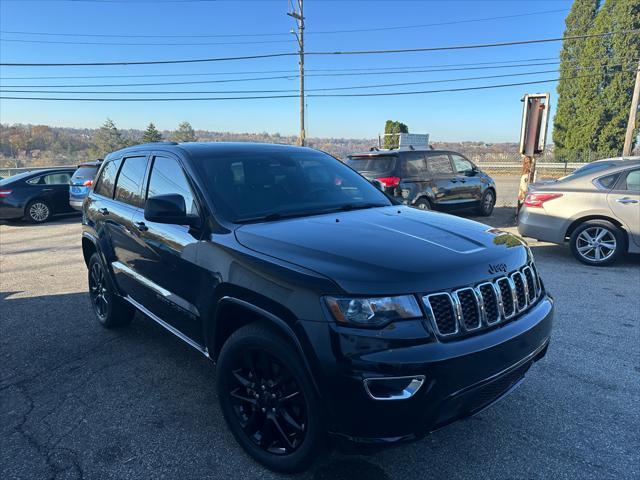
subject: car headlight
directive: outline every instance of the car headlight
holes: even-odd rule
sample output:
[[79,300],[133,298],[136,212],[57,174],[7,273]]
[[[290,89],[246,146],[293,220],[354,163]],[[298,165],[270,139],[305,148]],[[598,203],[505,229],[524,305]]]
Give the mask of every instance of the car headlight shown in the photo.
[[324,297],[327,305],[333,316],[338,323],[360,326],[379,326],[395,320],[417,318],[422,317],[422,313],[418,303],[414,296],[407,295],[404,296],[364,298],[344,297]]

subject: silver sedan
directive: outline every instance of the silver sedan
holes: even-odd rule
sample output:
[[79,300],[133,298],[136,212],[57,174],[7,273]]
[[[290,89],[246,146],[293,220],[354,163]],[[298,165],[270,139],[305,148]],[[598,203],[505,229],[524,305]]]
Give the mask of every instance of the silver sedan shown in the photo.
[[567,176],[555,181],[536,183],[531,185],[518,216],[518,229],[521,235],[553,243],[561,244],[568,241],[574,256],[584,263],[591,265],[608,265],[627,252],[640,253],[640,157],[627,157],[601,160],[585,165]]

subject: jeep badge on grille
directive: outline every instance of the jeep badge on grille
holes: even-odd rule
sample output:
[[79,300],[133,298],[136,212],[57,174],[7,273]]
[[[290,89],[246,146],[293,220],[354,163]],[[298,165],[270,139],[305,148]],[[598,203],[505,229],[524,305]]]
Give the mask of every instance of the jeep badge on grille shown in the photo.
[[491,274],[495,274],[500,272],[505,273],[507,272],[507,265],[503,263],[498,263],[500,264],[490,264],[488,269],[488,273]]

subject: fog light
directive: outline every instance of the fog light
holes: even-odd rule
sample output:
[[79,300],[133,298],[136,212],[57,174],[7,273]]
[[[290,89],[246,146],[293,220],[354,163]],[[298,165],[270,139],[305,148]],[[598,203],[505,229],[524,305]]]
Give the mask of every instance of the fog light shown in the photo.
[[424,382],[425,377],[421,374],[416,376],[394,377],[368,378],[364,380],[364,387],[369,396],[375,400],[403,400],[411,398],[420,388]]

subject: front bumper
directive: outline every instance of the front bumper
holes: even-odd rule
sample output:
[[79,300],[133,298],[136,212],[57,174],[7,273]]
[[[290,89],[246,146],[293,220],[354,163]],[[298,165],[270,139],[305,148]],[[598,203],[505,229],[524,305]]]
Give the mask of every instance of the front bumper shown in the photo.
[[[421,320],[397,322],[393,331],[365,331],[331,326],[327,339],[334,361],[319,356],[323,372],[321,392],[326,406],[331,433],[342,439],[369,445],[384,445],[419,438],[456,420],[475,414],[501,398],[519,383],[533,363],[545,355],[550,339],[553,314],[553,299],[545,295],[520,318],[480,335],[448,342],[437,341],[434,337],[425,340],[426,327]],[[370,377],[424,376],[424,383],[414,395],[404,400],[384,401],[374,400],[364,389],[364,380]],[[314,344],[322,341],[322,335],[315,333]],[[311,328],[320,328],[317,322]]]

